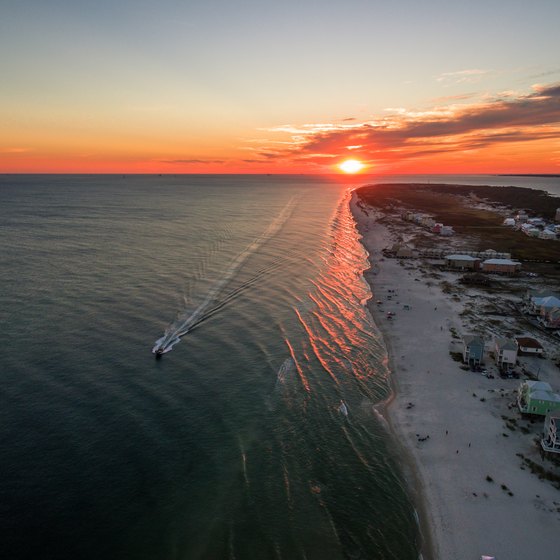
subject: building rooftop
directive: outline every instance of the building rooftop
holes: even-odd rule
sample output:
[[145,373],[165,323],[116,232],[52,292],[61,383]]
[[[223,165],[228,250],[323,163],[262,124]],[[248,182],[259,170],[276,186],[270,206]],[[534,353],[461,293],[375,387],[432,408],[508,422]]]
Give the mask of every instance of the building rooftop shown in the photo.
[[560,396],[552,391],[545,391],[538,390],[534,391],[531,391],[531,399],[538,400],[543,400],[556,402],[560,402]]
[[483,262],[483,264],[493,264],[512,265],[518,265],[521,263],[507,259],[491,258],[493,259],[488,259]]
[[550,308],[560,307],[560,299],[554,296],[548,296],[544,297],[533,297],[532,299],[533,303],[537,306],[543,307]]
[[516,340],[519,346],[524,346],[522,347],[541,349],[543,348],[539,341],[533,338],[527,337],[516,337]]
[[511,339],[505,338],[497,338],[496,340],[496,344],[500,349],[509,350],[517,350],[517,345],[515,341]]
[[467,345],[469,345],[473,343],[475,344],[479,344],[483,346],[484,346],[484,339],[481,337],[477,335],[464,335],[463,338],[463,342]]
[[446,259],[455,260],[472,261],[476,261],[481,259],[467,255],[455,254],[453,255],[449,255],[445,256]]
[[531,391],[539,390],[542,391],[552,391],[552,389],[549,383],[542,381],[527,380],[523,382],[523,383],[528,386]]

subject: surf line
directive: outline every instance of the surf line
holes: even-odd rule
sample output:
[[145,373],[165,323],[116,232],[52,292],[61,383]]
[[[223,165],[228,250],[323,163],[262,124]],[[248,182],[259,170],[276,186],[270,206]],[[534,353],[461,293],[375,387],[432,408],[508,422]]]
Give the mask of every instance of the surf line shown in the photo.
[[232,260],[223,275],[210,289],[201,303],[196,307],[194,311],[184,310],[172,324],[165,330],[164,335],[155,342],[152,351],[157,357],[172,350],[173,346],[185,335],[203,320],[210,307],[216,303],[216,299],[225,286],[238,271],[247,258],[278,233],[291,216],[301,195],[294,195],[261,235],[256,238],[239,254]]

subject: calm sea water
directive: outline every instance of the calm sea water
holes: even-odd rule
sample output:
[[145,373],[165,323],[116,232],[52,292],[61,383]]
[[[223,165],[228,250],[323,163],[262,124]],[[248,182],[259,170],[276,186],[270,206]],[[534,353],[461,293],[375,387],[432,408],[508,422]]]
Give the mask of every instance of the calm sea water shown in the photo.
[[[349,185],[321,178],[246,176],[1,176],[0,181],[0,322],[2,326],[0,426],[0,554],[1,558],[144,559],[417,559],[417,526],[389,435],[371,407],[389,394],[386,355],[379,332],[363,306],[370,293],[361,274],[367,263],[348,209]],[[150,352],[157,343],[169,350],[160,361]]]

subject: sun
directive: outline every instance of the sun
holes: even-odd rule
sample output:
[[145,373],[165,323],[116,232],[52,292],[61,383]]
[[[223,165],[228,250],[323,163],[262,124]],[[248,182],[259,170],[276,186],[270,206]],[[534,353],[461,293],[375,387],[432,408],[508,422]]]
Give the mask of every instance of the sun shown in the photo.
[[339,169],[345,173],[352,174],[356,173],[360,171],[364,168],[364,164],[357,160],[353,159],[348,159],[350,160],[346,160],[338,165]]

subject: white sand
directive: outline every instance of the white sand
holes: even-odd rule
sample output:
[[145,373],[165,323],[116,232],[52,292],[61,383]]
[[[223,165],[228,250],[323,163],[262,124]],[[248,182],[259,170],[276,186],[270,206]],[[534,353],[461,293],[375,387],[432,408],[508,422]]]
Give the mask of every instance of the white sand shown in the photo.
[[[395,395],[388,408],[390,425],[403,445],[403,454],[409,454],[417,471],[411,481],[424,504],[423,526],[428,528],[432,551],[426,546],[423,556],[446,560],[478,560],[482,554],[494,556],[499,560],[558,560],[560,556],[560,492],[549,482],[541,480],[527,468],[522,470],[522,461],[517,452],[538,462],[539,450],[534,438],[542,431],[542,423],[531,426],[532,434],[506,428],[502,415],[515,418],[519,425],[529,425],[512,406],[519,380],[488,379],[479,374],[465,371],[449,356],[452,345],[451,326],[463,335],[459,314],[463,304],[442,293],[436,279],[431,287],[413,262],[382,258],[381,249],[391,244],[388,230],[358,208],[353,200],[353,211],[374,268],[365,274],[374,295],[369,307],[383,332],[390,357]],[[397,295],[388,300],[388,289],[396,289]],[[396,312],[394,319],[386,319],[386,311]],[[404,303],[410,305],[410,312],[403,309]],[[376,299],[383,300],[382,306],[375,303]]]

